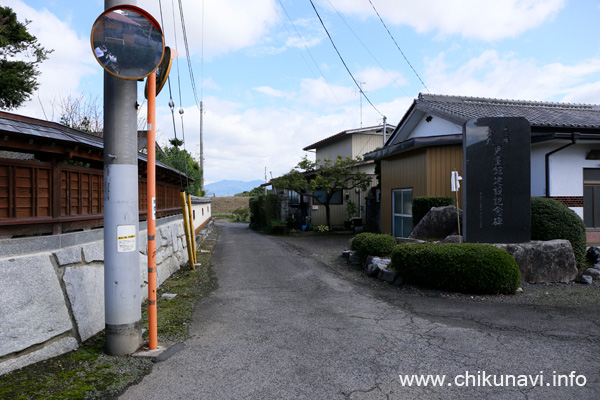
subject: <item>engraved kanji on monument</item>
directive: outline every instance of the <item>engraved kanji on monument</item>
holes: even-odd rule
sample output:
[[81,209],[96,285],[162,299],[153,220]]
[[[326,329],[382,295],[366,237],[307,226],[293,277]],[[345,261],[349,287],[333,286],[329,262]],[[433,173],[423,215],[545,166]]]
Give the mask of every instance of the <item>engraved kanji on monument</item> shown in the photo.
[[531,129],[528,121],[521,117],[489,117],[469,120],[463,126],[464,183],[463,187],[464,221],[464,237],[466,242],[491,243],[519,243],[531,241],[531,218],[530,199],[531,195],[530,166]]

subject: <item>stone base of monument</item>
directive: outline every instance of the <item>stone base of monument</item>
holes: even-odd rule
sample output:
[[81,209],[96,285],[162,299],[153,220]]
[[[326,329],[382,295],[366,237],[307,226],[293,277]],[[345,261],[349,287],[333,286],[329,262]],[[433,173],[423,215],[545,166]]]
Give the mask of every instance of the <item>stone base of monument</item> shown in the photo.
[[[491,244],[494,246],[508,251],[516,261],[521,273],[521,281],[529,283],[565,283],[573,281],[578,275],[574,254],[570,242],[566,240],[552,240],[550,241],[533,241],[524,243],[506,244]],[[369,256],[362,265],[368,275],[396,284],[402,283],[397,279],[398,275],[387,268],[391,260],[387,258],[382,258]],[[357,256],[351,251],[346,251],[345,254],[353,264],[361,264]],[[438,243],[458,243],[461,237],[453,235]],[[600,269],[595,269],[586,275],[595,279],[600,279]],[[418,240],[412,240],[413,243],[423,242]],[[407,241],[403,243],[409,244],[411,242]]]
[[493,244],[494,246],[508,251],[515,259],[521,272],[521,280],[530,283],[542,283],[569,282],[574,280],[577,276],[578,272],[574,255],[570,242],[566,240],[552,240],[550,241],[534,241],[525,243],[507,244]]

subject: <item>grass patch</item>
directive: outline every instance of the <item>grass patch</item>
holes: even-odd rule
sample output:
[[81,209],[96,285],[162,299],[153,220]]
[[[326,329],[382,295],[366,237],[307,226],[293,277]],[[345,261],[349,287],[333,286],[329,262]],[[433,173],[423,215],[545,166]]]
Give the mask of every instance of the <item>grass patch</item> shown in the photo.
[[[0,377],[0,399],[99,399],[114,398],[131,385],[138,382],[152,370],[152,361],[148,359],[128,356],[110,356],[104,353],[105,340],[103,331],[87,341],[77,350],[18,370]],[[158,339],[160,343],[173,343],[181,341],[187,337],[194,307],[197,302],[216,288],[217,284],[210,267],[211,253],[202,253],[198,250],[198,262],[203,264],[194,271],[182,268],[158,289]],[[216,226],[200,249],[212,251],[218,234]],[[142,305],[142,327],[147,328],[147,304]],[[162,293],[172,293],[178,295],[171,300],[161,298]],[[147,341],[147,330],[143,336]]]

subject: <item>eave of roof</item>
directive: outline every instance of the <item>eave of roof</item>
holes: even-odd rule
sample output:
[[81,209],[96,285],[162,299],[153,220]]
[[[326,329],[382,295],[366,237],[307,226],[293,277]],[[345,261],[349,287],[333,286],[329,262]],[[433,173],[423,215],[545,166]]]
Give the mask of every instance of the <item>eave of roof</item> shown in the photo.
[[462,144],[462,134],[457,134],[455,135],[448,135],[411,138],[398,144],[389,145],[366,154],[364,156],[364,161],[380,159],[400,154],[404,152],[426,147],[456,144]]
[[[383,125],[377,125],[379,126],[374,126],[354,129],[348,130],[343,131],[331,136],[314,143],[302,149],[305,151],[318,148],[327,143],[336,141],[336,140],[340,139],[346,135],[356,134],[357,133],[363,133],[371,131],[376,131],[380,128],[383,132]],[[386,130],[395,129],[395,126],[388,124]]]
[[[41,120],[29,117],[0,111],[0,131],[9,132],[21,135],[30,136],[66,143],[76,144],[89,147],[103,151],[104,143],[102,138],[74,129],[65,126],[54,122]],[[180,176],[187,177],[184,173],[162,162],[156,160],[156,165],[161,168],[168,170]],[[147,155],[138,152],[138,159],[147,163]]]

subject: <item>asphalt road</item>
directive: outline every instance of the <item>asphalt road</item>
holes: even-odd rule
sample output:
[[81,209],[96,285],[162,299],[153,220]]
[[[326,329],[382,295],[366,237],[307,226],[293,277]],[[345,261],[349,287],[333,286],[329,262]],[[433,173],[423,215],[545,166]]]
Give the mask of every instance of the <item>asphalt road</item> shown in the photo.
[[[294,239],[263,235],[249,230],[245,224],[218,224],[222,230],[212,260],[220,287],[197,306],[190,337],[179,352],[155,365],[153,372],[123,394],[122,399],[468,399],[600,399],[600,342],[597,309],[575,312],[558,308],[528,307],[509,303],[466,301],[400,294],[358,281],[328,265],[327,257],[294,244]],[[445,380],[442,386],[401,384],[403,380],[421,374]]]

